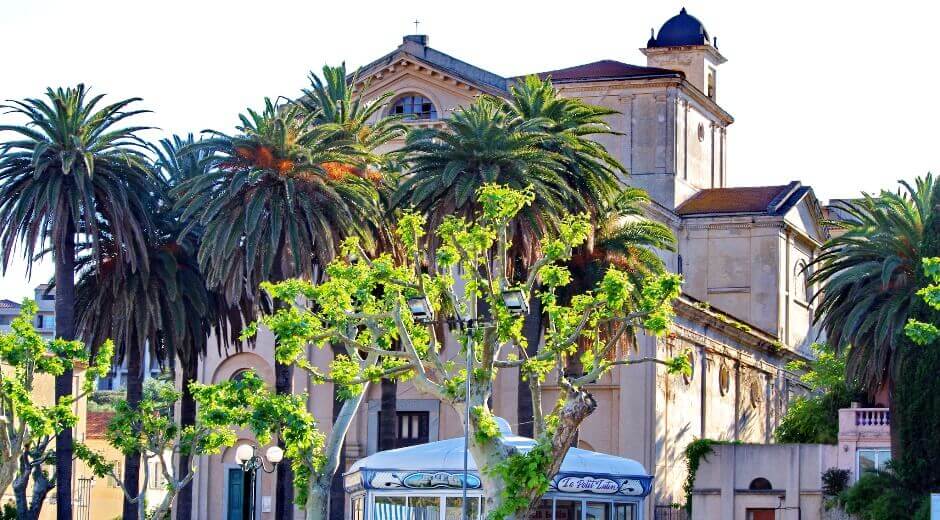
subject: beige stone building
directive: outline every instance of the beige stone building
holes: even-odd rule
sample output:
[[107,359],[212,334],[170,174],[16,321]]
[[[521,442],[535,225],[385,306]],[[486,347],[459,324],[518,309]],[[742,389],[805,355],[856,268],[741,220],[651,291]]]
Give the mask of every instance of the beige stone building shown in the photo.
[[[669,267],[685,276],[685,293],[676,304],[677,317],[671,334],[663,339],[643,338],[638,355],[666,357],[690,349],[694,373],[691,377],[671,376],[655,364],[616,368],[592,389],[600,410],[586,421],[580,439],[581,447],[636,459],[656,477],[646,518],[665,517],[668,505],[683,501],[681,489],[685,476],[683,449],[692,439],[704,437],[767,443],[799,382],[783,368],[789,360],[806,358],[815,333],[811,328],[812,292],[802,268],[810,262],[828,233],[821,225],[822,210],[811,189],[796,182],[781,186],[729,187],[727,167],[729,128],[735,119],[720,105],[720,65],[726,61],[700,22],[683,11],[665,23],[643,49],[647,63],[634,66],[611,59],[543,73],[565,94],[619,111],[609,122],[619,134],[602,137],[603,144],[630,170],[629,183],[648,190],[653,200],[649,215],[671,226],[679,240],[678,252],[663,254]],[[396,94],[385,110],[407,116],[409,127],[435,126],[452,111],[484,93],[505,97],[514,77],[503,77],[429,47],[427,35],[406,36],[400,46],[360,69],[357,86],[369,96],[391,91]],[[234,449],[204,460],[196,483],[195,517],[234,519],[244,516],[244,479],[234,461]],[[398,406],[399,442],[404,445],[458,436],[462,431],[460,417],[407,384],[399,385]],[[273,383],[273,347],[270,336],[263,336],[254,349],[220,356],[212,348],[199,374],[203,382],[221,382],[250,367]],[[373,385],[347,439],[347,465],[377,449],[379,388]],[[314,386],[299,372],[294,382],[297,393],[307,392],[310,408],[327,430],[330,424],[332,395],[329,385]],[[492,402],[496,412],[518,430],[516,407],[516,372],[503,370]],[[261,474],[255,499],[260,519],[273,518],[273,476]],[[309,360],[323,367],[332,359],[329,351],[312,352]],[[615,55],[627,49],[610,49]]]

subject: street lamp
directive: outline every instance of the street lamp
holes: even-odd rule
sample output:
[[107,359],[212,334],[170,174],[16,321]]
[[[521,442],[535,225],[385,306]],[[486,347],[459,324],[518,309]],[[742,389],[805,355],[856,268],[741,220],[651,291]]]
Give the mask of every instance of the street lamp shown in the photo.
[[[468,332],[467,341],[464,432],[464,446],[462,492],[462,520],[469,520],[469,511],[467,494],[470,408],[469,397],[470,396],[473,352],[473,330],[492,326],[493,322],[462,317],[458,313],[452,322]],[[518,316],[528,313],[529,308],[527,299],[522,289],[517,288],[503,290],[500,295],[511,316]],[[419,323],[428,324],[434,320],[434,311],[426,295],[420,295],[407,300],[408,307],[415,321]]]
[[[268,448],[265,453],[264,457],[257,454],[255,445],[249,444],[242,444],[237,447],[235,453],[235,462],[240,465],[243,471],[249,474],[250,495],[249,512],[249,519],[255,520],[255,497],[256,473],[259,468],[266,473],[270,474],[275,472],[277,465],[283,460],[283,450],[279,447],[275,445]],[[264,462],[266,458],[271,464],[271,468],[269,471]]]

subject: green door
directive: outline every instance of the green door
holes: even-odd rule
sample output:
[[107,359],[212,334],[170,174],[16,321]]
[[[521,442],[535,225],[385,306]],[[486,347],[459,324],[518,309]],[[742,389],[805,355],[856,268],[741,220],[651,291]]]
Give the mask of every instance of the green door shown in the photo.
[[245,505],[244,498],[245,494],[244,485],[244,471],[240,468],[230,468],[228,471],[228,491],[227,489],[228,503],[227,520],[243,520],[245,517]]

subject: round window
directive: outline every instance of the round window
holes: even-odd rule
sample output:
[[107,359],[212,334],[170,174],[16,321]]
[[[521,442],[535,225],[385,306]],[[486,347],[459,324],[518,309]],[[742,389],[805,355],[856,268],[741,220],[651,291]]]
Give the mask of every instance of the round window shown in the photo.
[[722,364],[719,370],[719,389],[722,396],[727,395],[730,389],[730,371],[726,365]]

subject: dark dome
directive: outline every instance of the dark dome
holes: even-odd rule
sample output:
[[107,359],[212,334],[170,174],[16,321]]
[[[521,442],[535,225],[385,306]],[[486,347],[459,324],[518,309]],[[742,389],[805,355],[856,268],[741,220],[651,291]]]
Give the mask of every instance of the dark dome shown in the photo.
[[682,8],[679,14],[666,21],[660,29],[657,37],[650,39],[646,47],[665,47],[699,45],[706,45],[710,43],[710,38],[703,24],[696,18],[688,14],[685,8]]

